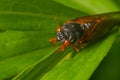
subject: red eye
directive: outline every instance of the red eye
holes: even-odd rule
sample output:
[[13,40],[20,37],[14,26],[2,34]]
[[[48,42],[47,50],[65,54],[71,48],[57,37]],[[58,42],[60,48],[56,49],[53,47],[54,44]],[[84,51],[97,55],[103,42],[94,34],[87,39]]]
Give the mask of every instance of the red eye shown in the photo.
[[57,32],[60,32],[62,28],[60,27],[58,27],[57,30]]

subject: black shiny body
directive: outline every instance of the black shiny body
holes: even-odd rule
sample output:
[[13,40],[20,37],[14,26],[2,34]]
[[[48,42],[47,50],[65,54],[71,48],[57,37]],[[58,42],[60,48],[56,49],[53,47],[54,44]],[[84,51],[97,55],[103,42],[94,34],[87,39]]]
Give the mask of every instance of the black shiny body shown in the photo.
[[57,40],[61,42],[65,42],[63,41],[68,40],[72,43],[73,43],[80,38],[83,34],[85,29],[85,25],[80,24],[76,23],[71,23],[63,25],[62,30],[59,32],[57,32]]

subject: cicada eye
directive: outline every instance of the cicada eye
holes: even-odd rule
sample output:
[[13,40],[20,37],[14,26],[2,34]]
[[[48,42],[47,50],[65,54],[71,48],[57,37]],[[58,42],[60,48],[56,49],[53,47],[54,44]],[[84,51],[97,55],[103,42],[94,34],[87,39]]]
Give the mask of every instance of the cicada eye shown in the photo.
[[59,27],[57,28],[57,32],[59,32],[63,29],[60,27]]

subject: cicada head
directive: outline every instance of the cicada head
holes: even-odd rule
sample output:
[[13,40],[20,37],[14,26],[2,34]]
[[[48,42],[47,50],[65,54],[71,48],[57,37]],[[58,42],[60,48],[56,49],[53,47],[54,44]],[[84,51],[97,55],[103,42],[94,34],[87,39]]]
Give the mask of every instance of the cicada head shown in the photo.
[[59,27],[57,30],[57,40],[60,42],[64,43],[66,41],[70,41],[72,43],[79,39],[83,34],[84,30],[84,26],[82,24],[74,23],[69,23],[64,25],[62,26],[64,27]]

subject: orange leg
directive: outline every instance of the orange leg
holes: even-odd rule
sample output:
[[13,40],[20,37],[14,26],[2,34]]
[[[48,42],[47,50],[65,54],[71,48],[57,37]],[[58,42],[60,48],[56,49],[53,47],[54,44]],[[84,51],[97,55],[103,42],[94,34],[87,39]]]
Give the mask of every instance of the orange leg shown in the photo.
[[85,47],[84,43],[82,44],[80,44],[80,48],[84,48]]
[[78,52],[80,51],[78,47],[80,47],[80,49],[85,47],[84,43],[80,43],[82,44],[73,44],[73,47],[77,53]]
[[73,43],[73,47],[77,53],[78,51],[79,53],[79,50],[78,45],[74,45]]
[[79,42],[80,44],[84,42],[85,40],[82,38],[81,38],[78,40],[78,44]]
[[63,51],[64,51],[66,47],[63,43],[60,47],[60,50]]
[[55,38],[53,38],[49,40],[50,43],[54,46],[56,45],[53,43],[57,42],[57,39]]
[[70,43],[67,39],[60,47],[61,51],[64,51],[67,46],[71,44]]
[[80,48],[84,48],[86,44],[85,45],[85,40],[82,38],[80,38],[78,42],[79,42],[79,44]]

